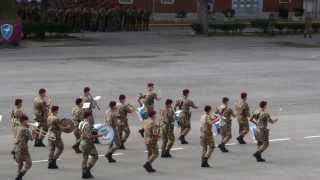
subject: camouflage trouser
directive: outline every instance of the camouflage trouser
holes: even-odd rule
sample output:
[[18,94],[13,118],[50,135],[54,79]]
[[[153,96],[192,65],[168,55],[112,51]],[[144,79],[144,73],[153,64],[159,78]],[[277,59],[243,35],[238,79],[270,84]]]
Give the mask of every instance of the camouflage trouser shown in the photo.
[[221,132],[222,144],[227,144],[232,137],[232,124],[230,123],[229,123],[225,124],[225,125],[221,127]]
[[169,125],[165,124],[161,127],[162,146],[161,147],[162,152],[169,151],[170,151],[175,141],[174,130],[174,125],[168,124]]
[[158,144],[156,143],[148,143],[150,144],[146,144],[146,146],[148,153],[148,162],[151,163],[152,163],[158,158],[159,154]]
[[73,132],[74,135],[76,139],[76,144],[80,144],[81,133],[78,126],[79,126],[79,123],[75,123],[75,128]]
[[54,141],[50,140],[48,140],[49,152],[49,161],[52,160],[57,160],[60,156],[62,153],[64,149],[64,145],[62,139],[58,138]]
[[[98,153],[94,144],[95,143],[89,143],[87,144],[82,144],[80,147],[80,148],[82,152],[83,159],[82,162],[82,169],[87,168],[92,168],[94,166],[98,159]],[[92,158],[90,160],[88,164],[89,156]]]
[[30,169],[32,165],[32,161],[30,155],[28,151],[23,151],[19,150],[18,146],[16,149],[16,161],[18,165],[18,168],[17,173],[20,174],[25,175],[29,169]]
[[202,159],[207,158],[205,159],[209,159],[211,156],[213,152],[215,147],[215,143],[213,137],[207,138],[209,137],[202,137],[201,136],[200,141],[202,148]]
[[191,113],[189,112],[183,112],[181,113],[180,122],[180,135],[185,136],[188,134],[191,129]]
[[269,144],[269,129],[268,129],[262,128],[264,129],[257,129],[257,144],[258,152],[262,153],[263,152],[268,148]]
[[124,144],[127,140],[129,137],[131,132],[129,127],[128,122],[124,122],[124,123],[118,126],[119,140],[121,144]]
[[47,121],[47,117],[43,117],[42,115],[35,114],[34,121],[38,122],[39,124],[38,129],[40,130],[37,130],[37,134],[36,139],[43,140],[46,134],[47,134],[48,128]]
[[113,128],[114,132],[114,136],[113,140],[109,146],[109,149],[107,153],[111,153],[112,154],[118,150],[121,144],[120,143],[119,136],[118,132],[116,128]]
[[239,127],[239,136],[244,137],[247,133],[248,135],[249,129],[249,123],[247,118],[240,118],[238,119]]
[[311,35],[313,31],[312,24],[307,24],[305,25],[304,34]]

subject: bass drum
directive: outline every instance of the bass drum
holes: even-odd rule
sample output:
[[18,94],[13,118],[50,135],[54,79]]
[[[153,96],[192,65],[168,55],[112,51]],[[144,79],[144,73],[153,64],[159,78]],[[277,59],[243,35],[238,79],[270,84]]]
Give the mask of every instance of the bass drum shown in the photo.
[[97,131],[97,134],[102,135],[104,136],[98,138],[98,140],[100,144],[107,145],[111,144],[114,138],[114,132],[111,126],[107,125],[104,123],[98,123],[100,124],[95,124],[94,127]]
[[62,120],[61,118],[60,125],[62,127],[62,131],[65,133],[70,133],[74,131],[75,127],[74,123],[71,119],[63,118]]
[[213,124],[212,125],[212,131],[214,136],[218,136],[221,132],[221,130],[220,121],[217,122]]
[[145,106],[144,105],[142,106],[138,108],[137,108],[136,112],[138,116],[140,121],[144,121],[148,116],[146,111],[145,110]]
[[257,128],[255,124],[251,124],[250,127],[250,133],[253,141],[255,142],[257,138]]

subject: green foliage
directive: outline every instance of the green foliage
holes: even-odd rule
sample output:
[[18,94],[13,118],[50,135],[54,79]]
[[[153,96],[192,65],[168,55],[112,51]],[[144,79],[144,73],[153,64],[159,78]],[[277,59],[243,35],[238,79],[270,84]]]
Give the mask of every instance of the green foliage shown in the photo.
[[247,24],[238,22],[231,22],[229,23],[220,23],[210,24],[209,27],[214,30],[219,30],[225,32],[242,32],[247,26]]
[[183,11],[185,10],[181,10],[176,13],[176,18],[186,18],[188,13],[189,12]]
[[269,26],[270,24],[270,20],[268,19],[255,19],[257,20],[252,20],[250,23],[253,28],[255,28],[263,30],[264,33],[267,33],[268,31]]
[[9,19],[7,20],[13,19],[18,17],[17,14],[17,9],[15,0],[1,0],[0,7],[0,19]]
[[313,23],[312,26],[314,30],[314,32],[318,33],[320,29],[320,22],[316,22],[318,23]]
[[235,15],[236,11],[233,9],[227,9],[223,11],[224,16],[229,19],[233,18]]
[[193,23],[191,26],[191,27],[195,32],[197,34],[201,34],[202,31],[203,33],[203,29],[201,24],[199,23]]
[[302,17],[304,14],[304,9],[300,8],[295,8],[294,11],[295,16],[298,17]]
[[288,32],[295,32],[293,33],[301,32],[303,31],[305,27],[305,23],[303,22],[278,22],[275,24],[275,28],[279,30],[281,32],[283,32],[285,30]]
[[46,33],[55,33],[60,34],[71,33],[75,31],[71,28],[72,27],[66,25],[52,24],[38,24],[24,23],[23,26],[23,32],[25,36],[31,35],[35,35],[37,37],[44,38]]

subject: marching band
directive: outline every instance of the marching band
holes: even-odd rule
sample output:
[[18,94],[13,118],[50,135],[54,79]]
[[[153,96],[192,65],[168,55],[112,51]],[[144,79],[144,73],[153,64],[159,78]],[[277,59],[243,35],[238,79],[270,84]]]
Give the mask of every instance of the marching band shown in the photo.
[[[143,138],[148,152],[147,156],[147,160],[143,166],[147,172],[152,173],[156,171],[151,164],[159,157],[158,141],[161,137],[162,142],[161,149],[161,158],[172,158],[170,151],[175,142],[174,130],[176,122],[180,129],[180,135],[178,138],[181,144],[188,144],[186,137],[191,128],[191,108],[198,109],[194,102],[189,97],[190,92],[187,88],[182,91],[182,97],[178,99],[175,103],[170,99],[166,99],[164,106],[158,114],[154,107],[155,101],[161,101],[161,99],[155,91],[155,85],[152,83],[147,83],[147,93],[139,95],[138,100],[140,107],[135,107],[127,103],[125,95],[121,94],[118,99],[120,101],[110,101],[109,106],[109,110],[105,112],[105,123],[95,123],[93,115],[94,108],[100,110],[97,101],[101,99],[101,96],[92,97],[89,86],[84,88],[84,95],[80,98],[76,98],[75,105],[72,110],[72,119],[59,118],[59,106],[55,105],[44,88],[40,89],[37,97],[33,100],[34,114],[33,122],[29,122],[29,118],[23,111],[22,105],[23,99],[16,99],[14,103],[15,107],[11,114],[10,124],[13,132],[13,136],[15,140],[14,147],[11,153],[18,165],[18,171],[16,180],[22,180],[23,177],[31,167],[32,163],[30,154],[28,148],[28,141],[35,140],[34,147],[47,147],[43,142],[44,137],[48,138],[48,146],[49,150],[48,161],[48,169],[58,169],[57,162],[64,149],[64,144],[62,138],[62,133],[73,133],[76,141],[72,147],[76,154],[82,153],[82,179],[94,178],[91,171],[98,159],[98,153],[95,144],[97,143],[109,145],[109,150],[106,152],[105,157],[109,163],[116,163],[113,154],[119,149],[126,149],[125,144],[131,133],[127,114],[136,112],[142,123],[142,127],[139,132]],[[202,148],[201,167],[205,168],[210,167],[208,162],[215,148],[215,140],[214,136],[221,135],[221,143],[217,146],[224,154],[230,151],[225,147],[232,137],[232,120],[237,118],[239,125],[239,136],[236,138],[239,144],[246,144],[244,137],[251,131],[254,135],[253,139],[257,141],[257,150],[253,155],[258,162],[265,162],[261,155],[267,148],[269,144],[269,134],[268,123],[275,123],[279,119],[272,119],[270,115],[267,111],[267,101],[262,101],[259,105],[260,109],[256,111],[251,115],[249,106],[247,102],[247,93],[243,92],[240,96],[240,101],[236,104],[235,112],[229,107],[229,97],[222,97],[222,104],[214,109],[209,105],[205,105],[203,114],[200,119],[200,143]],[[251,127],[249,121],[253,124]]]

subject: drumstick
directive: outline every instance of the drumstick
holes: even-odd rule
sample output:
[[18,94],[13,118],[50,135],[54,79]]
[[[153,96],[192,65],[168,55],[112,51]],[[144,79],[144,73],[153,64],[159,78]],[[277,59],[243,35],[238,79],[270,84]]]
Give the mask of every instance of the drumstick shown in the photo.
[[0,113],[0,124],[2,121],[3,117]]

